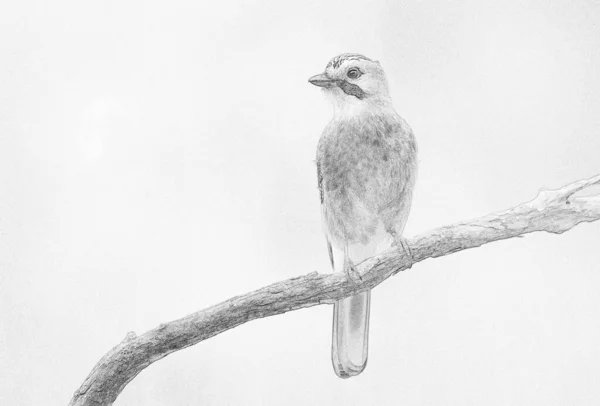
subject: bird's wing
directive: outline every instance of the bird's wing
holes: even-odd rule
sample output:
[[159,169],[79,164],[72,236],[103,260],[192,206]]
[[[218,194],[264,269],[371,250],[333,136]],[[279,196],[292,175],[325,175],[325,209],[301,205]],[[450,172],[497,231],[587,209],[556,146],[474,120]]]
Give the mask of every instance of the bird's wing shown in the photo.
[[318,185],[320,196],[320,201],[322,205],[324,202],[324,198],[323,181],[323,177],[320,166],[319,162],[317,160],[317,169]]

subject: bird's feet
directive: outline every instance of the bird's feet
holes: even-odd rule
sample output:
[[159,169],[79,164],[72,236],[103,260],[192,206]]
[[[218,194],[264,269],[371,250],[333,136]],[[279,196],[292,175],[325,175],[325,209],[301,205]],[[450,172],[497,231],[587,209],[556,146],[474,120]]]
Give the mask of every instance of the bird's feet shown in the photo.
[[362,276],[361,278],[360,274],[351,260],[346,257],[344,261],[344,270],[346,274],[348,277],[348,279],[356,283],[357,282],[362,281]]
[[411,268],[414,263],[415,263],[413,255],[409,245],[406,239],[400,236],[401,237],[395,237],[395,240],[394,245],[395,245],[402,248],[404,252],[408,257],[410,261],[409,269],[410,268]]

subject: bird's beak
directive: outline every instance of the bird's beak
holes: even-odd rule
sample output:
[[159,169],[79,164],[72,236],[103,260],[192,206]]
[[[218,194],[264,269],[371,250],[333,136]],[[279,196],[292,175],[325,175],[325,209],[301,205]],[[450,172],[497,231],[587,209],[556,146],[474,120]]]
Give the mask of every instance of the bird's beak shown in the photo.
[[328,77],[326,73],[322,73],[311,77],[309,80],[310,83],[316,86],[328,88],[335,86],[337,81]]

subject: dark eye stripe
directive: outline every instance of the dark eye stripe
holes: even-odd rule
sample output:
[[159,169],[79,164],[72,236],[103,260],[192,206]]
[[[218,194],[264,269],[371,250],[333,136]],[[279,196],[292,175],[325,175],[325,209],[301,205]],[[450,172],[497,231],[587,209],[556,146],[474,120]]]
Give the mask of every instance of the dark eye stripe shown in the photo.
[[354,84],[352,84],[344,80],[340,81],[338,85],[346,94],[357,97],[360,101],[361,100],[365,97],[365,92],[358,86]]

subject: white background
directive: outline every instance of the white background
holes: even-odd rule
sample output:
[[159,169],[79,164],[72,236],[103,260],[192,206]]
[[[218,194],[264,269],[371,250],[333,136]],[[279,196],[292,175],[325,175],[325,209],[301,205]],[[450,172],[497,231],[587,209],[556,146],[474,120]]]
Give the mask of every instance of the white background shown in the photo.
[[[420,173],[406,236],[507,208],[533,198],[541,187],[552,188],[600,173],[600,4],[595,1],[334,1],[328,2],[84,1],[5,1],[0,10],[0,405],[65,405],[98,360],[129,331],[141,332],[271,282],[329,268],[321,226],[314,160],[318,137],[333,113],[320,91],[306,82],[309,76],[321,72],[330,58],[342,52],[358,52],[379,60],[387,72],[396,108],[414,129],[420,146]],[[530,235],[423,262],[373,290],[369,367],[360,377],[338,380],[329,362],[332,307],[321,306],[249,323],[152,364],[125,389],[115,405],[563,405],[600,403],[600,224],[584,224],[563,235]]]

